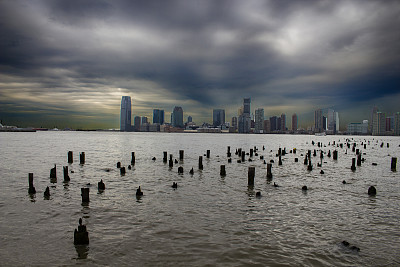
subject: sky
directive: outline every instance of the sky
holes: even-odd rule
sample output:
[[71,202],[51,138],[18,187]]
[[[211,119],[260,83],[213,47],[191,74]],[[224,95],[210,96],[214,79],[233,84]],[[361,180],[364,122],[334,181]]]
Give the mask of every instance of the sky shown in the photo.
[[119,128],[121,97],[127,95],[132,97],[132,116],[147,116],[151,121],[153,109],[164,109],[167,123],[175,105],[183,108],[185,119],[189,114],[197,124],[212,121],[212,109],[225,108],[227,121],[236,116],[244,97],[251,97],[251,109],[264,108],[265,117],[286,113],[289,129],[292,113],[298,113],[299,126],[306,127],[312,124],[315,109],[332,108],[339,112],[341,129],[345,130],[347,123],[369,119],[373,104],[389,115],[400,110],[400,1],[340,0],[263,1],[221,0],[144,1],[92,0],[81,1],[59,0],[0,0],[0,118],[4,124],[28,127]]

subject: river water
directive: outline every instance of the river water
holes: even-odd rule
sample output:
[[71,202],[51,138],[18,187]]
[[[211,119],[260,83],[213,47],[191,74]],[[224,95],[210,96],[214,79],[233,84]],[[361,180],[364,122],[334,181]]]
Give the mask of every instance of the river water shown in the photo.
[[[121,266],[400,266],[400,174],[390,170],[391,157],[400,158],[400,138],[392,137],[273,135],[132,133],[107,132],[38,132],[34,133],[0,133],[1,160],[0,165],[0,266],[55,266],[88,265]],[[346,137],[357,143],[366,161],[353,172],[350,168],[354,154],[351,149],[337,147],[337,143],[346,143]],[[73,246],[73,233],[81,216],[88,229],[90,242],[89,246]],[[259,156],[254,156],[252,162],[237,163],[236,148],[241,148],[247,152],[256,145]],[[163,150],[179,159],[179,150],[184,150],[184,160],[171,168],[162,161]],[[135,152],[136,160],[135,166],[122,177],[115,165],[119,160],[125,168],[130,164],[131,152]],[[313,158],[313,170],[309,172],[303,162],[308,149],[317,150],[317,156]],[[289,153],[283,157],[283,164],[279,166],[276,154],[280,146],[288,151],[296,147],[297,154]],[[255,166],[255,188],[247,187],[248,166]],[[81,204],[81,187],[90,187],[90,204]],[[260,158],[261,154],[267,162],[274,160],[272,168],[273,180],[266,179],[266,166]],[[35,196],[28,195],[28,173],[34,173]],[[63,183],[62,166],[69,166],[71,182]],[[57,183],[50,183],[50,169],[57,164]],[[338,160],[327,157],[327,151],[338,149]],[[377,196],[369,196],[366,191],[372,184],[377,188]],[[103,193],[98,193],[97,184],[102,179],[107,187]],[[361,250],[357,252],[341,244],[344,239]],[[74,163],[67,164],[67,151],[74,151]],[[79,152],[86,152],[86,161],[84,165],[79,164]],[[233,163],[227,163],[227,146],[231,147]],[[321,167],[317,166],[321,149],[326,152]],[[204,170],[198,170],[198,156],[203,156]],[[139,199],[134,195],[139,185],[145,195]],[[51,199],[44,199],[43,191],[50,186]],[[220,165],[226,165],[226,176],[220,177]],[[184,167],[184,175],[178,174],[178,166]],[[312,141],[321,142],[323,147],[312,145]],[[208,160],[204,155],[209,148],[211,156]],[[178,183],[178,189],[170,187],[174,181]],[[307,185],[308,191],[302,191],[302,185]],[[255,197],[260,190],[262,198]],[[188,174],[193,166],[194,174]]]

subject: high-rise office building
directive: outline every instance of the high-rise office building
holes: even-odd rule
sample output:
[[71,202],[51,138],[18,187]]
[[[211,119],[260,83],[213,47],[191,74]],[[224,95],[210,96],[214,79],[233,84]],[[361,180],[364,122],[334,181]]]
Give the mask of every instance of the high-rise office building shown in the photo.
[[371,115],[369,123],[369,128],[368,126],[369,132],[373,134],[373,130],[374,124],[376,118],[376,114],[379,110],[377,106],[373,106],[373,107],[371,111]]
[[153,110],[153,124],[157,123],[161,125],[165,124],[164,123],[164,110],[154,109]]
[[231,124],[233,128],[234,126],[234,129],[237,129],[238,125],[238,118],[236,117],[232,117]]
[[296,113],[295,112],[292,116],[292,131],[297,131],[298,125],[298,118]]
[[398,136],[400,135],[400,112],[396,112],[394,115],[394,134]]
[[286,115],[282,113],[280,119],[281,117],[281,125],[280,130],[282,131],[286,131]]
[[140,131],[141,123],[141,117],[139,116],[135,116],[134,119],[134,131],[138,131],[136,132]]
[[273,132],[278,130],[277,126],[278,124],[278,120],[277,116],[272,116],[272,118],[271,116],[269,120],[270,122],[270,131]]
[[323,130],[323,118],[322,109],[317,109],[319,110],[315,110],[314,117],[314,131],[317,132],[322,132]]
[[121,104],[120,119],[120,131],[130,131],[131,129],[131,97],[129,96],[122,96]]
[[264,133],[269,133],[271,132],[270,121],[271,120],[264,120],[264,126],[263,124],[264,129]]
[[192,116],[188,116],[187,122],[190,123],[192,122]]
[[372,135],[384,135],[386,131],[386,114],[382,112],[376,112],[373,117],[374,117],[373,127],[372,131]]
[[332,109],[328,109],[327,120],[327,130],[328,130],[335,134],[338,130],[339,132],[339,117],[338,112],[336,112]]
[[183,120],[183,111],[182,107],[175,106],[172,113],[171,114],[171,125],[174,127],[182,128],[184,127]]
[[223,125],[225,122],[225,110],[223,109],[213,109],[213,126],[216,127]]
[[250,109],[251,99],[249,98],[244,98],[243,101],[243,111],[241,115],[239,116],[238,121],[238,132],[241,133],[249,133],[251,128],[251,122]]
[[262,108],[260,108],[255,111],[255,133],[264,133],[264,109]]
[[141,124],[143,124],[148,123],[148,118],[146,116],[142,116],[141,119]]

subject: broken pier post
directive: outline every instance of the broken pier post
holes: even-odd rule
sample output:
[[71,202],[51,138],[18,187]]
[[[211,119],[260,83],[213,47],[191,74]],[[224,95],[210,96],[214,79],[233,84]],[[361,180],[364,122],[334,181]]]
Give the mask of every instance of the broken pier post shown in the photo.
[[135,152],[131,152],[131,165],[134,166],[135,164]]
[[80,155],[80,164],[85,164],[85,152],[81,152]]
[[166,163],[167,161],[167,151],[164,151],[163,154],[163,162]]
[[74,152],[70,151],[68,153],[68,163],[73,163],[73,153]]
[[184,158],[184,150],[179,150],[179,158],[181,162]]
[[355,161],[357,160],[354,158],[352,158],[352,163],[351,170],[354,171],[356,170]]
[[255,168],[256,167],[248,167],[248,186],[254,186],[255,169]]
[[203,160],[202,156],[199,156],[199,161],[198,165],[200,166],[198,166],[201,171],[203,169],[202,158]]
[[89,188],[81,188],[81,192],[82,202],[85,203],[89,202]]
[[28,180],[29,186],[28,193],[31,194],[35,194],[36,192],[35,187],[33,185],[33,173],[29,173]]
[[396,157],[392,157],[391,162],[391,169],[394,173],[396,171],[397,159]]
[[206,152],[207,158],[210,158],[210,150],[207,150],[207,154]]
[[267,178],[271,179],[272,177],[272,164],[271,163],[267,163]]
[[85,225],[82,225],[82,220],[80,217],[79,222],[79,224],[78,229],[75,229],[74,234],[74,245],[85,245],[89,244],[89,238],[87,230]]
[[225,166],[226,165],[220,165],[220,174],[221,176],[225,176],[226,175]]
[[70,180],[70,178],[68,172],[68,166],[63,166],[64,181],[65,182],[71,181]]

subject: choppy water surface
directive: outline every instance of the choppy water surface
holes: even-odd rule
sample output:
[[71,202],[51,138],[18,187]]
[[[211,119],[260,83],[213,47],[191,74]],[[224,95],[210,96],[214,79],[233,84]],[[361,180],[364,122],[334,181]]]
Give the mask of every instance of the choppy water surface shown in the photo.
[[[400,265],[400,174],[390,170],[391,157],[400,158],[400,137],[371,137],[268,135],[128,133],[91,132],[39,132],[35,133],[0,133],[1,158],[0,165],[0,265],[63,265],[196,266],[389,266]],[[266,179],[266,165],[256,156],[252,162],[236,163],[235,148],[242,148],[247,152],[255,146],[267,162],[274,158],[272,182]],[[360,148],[366,161],[353,173],[350,168],[353,151],[334,147],[333,142],[344,143],[346,138],[354,138],[353,142],[371,144]],[[90,246],[73,246],[73,233],[81,216],[89,232]],[[163,150],[177,158],[181,149],[185,151],[184,160],[171,169],[162,162]],[[303,162],[307,149],[317,149],[317,157],[313,157],[314,170],[309,172]],[[115,165],[119,160],[126,168],[130,163],[132,150],[136,155],[136,165],[122,177]],[[283,157],[283,166],[278,166],[276,154],[279,147],[289,150],[297,147],[297,154],[288,154]],[[324,155],[322,169],[318,167],[320,149],[326,152],[338,149],[338,161]],[[247,171],[249,166],[256,166],[255,185],[253,189],[247,187]],[[90,203],[82,206],[79,188],[86,187],[90,186]],[[28,172],[34,173],[34,183],[37,193],[33,198],[28,195]],[[204,170],[198,170],[198,157],[206,153],[207,148],[211,150],[210,160],[203,157]],[[63,183],[62,166],[69,166],[71,181],[67,184]],[[56,163],[58,183],[50,183],[49,172]],[[355,252],[341,245],[343,239],[360,248],[360,252]],[[106,190],[101,195],[97,191],[97,183],[101,178],[106,183]],[[374,198],[367,195],[369,185],[375,185],[378,192]],[[86,164],[79,166],[79,151],[86,153]],[[67,164],[68,150],[74,151],[74,164]],[[227,146],[231,147],[233,154],[232,164],[227,162]],[[50,186],[51,198],[45,201],[43,194],[46,186]],[[145,195],[140,199],[136,199],[135,192],[140,185]],[[221,178],[219,171],[221,164],[226,164],[226,176]],[[312,145],[311,140],[324,143],[322,149]],[[178,175],[177,166],[184,166],[184,175]],[[173,182],[178,182],[178,189],[170,188]],[[262,198],[255,198],[256,191],[261,191]],[[300,190],[304,184],[310,189],[306,192]],[[193,166],[195,172],[190,176],[189,171]],[[274,181],[281,187],[273,187]],[[300,162],[293,162],[296,156]]]

